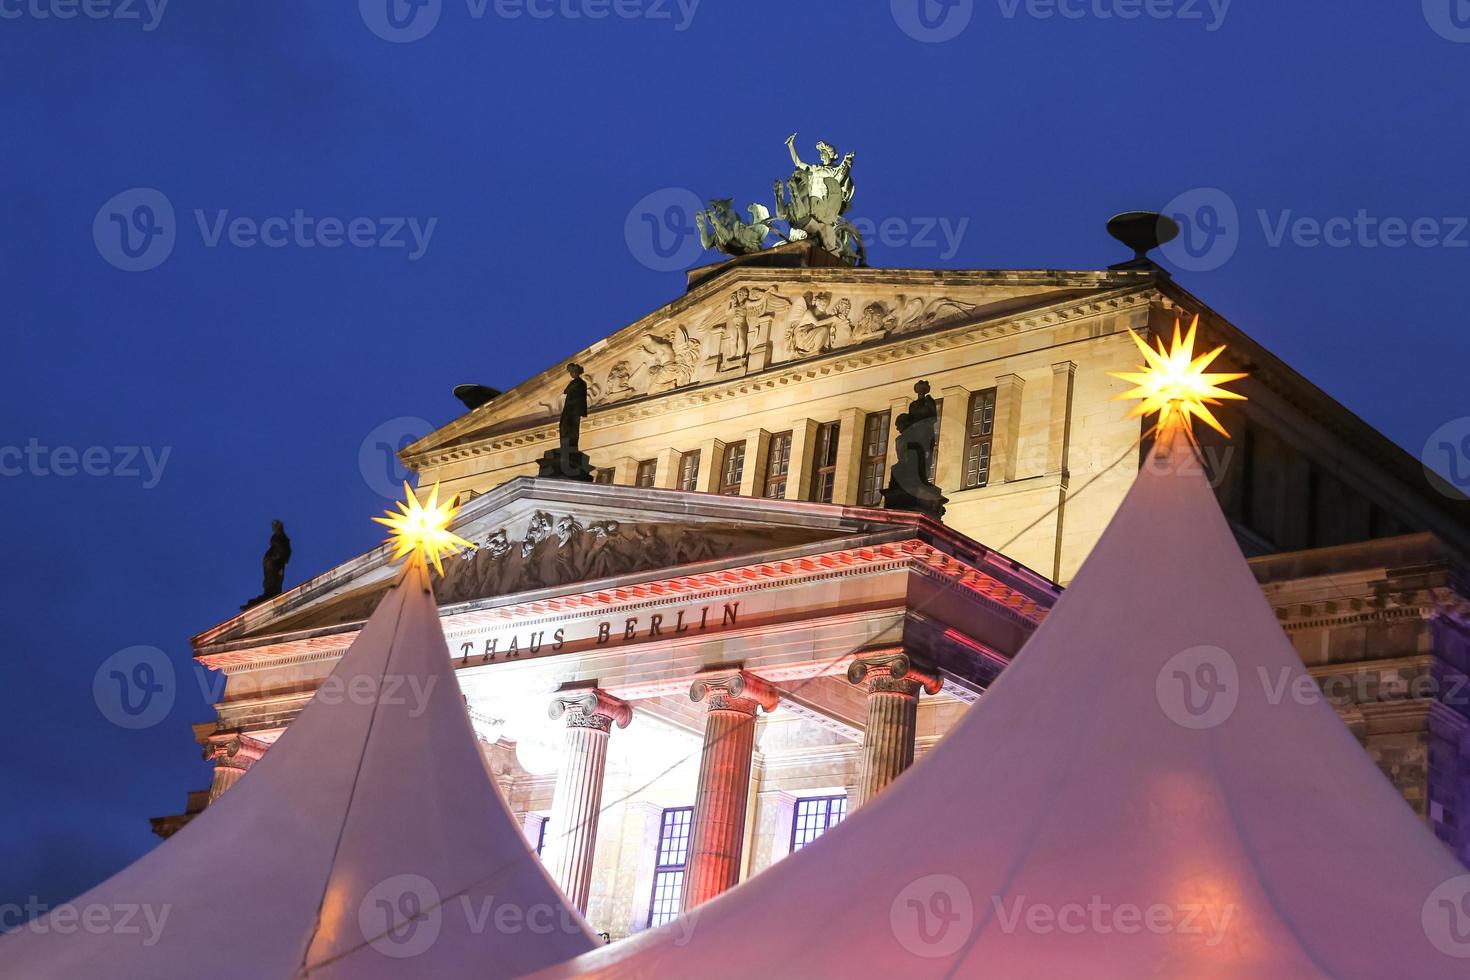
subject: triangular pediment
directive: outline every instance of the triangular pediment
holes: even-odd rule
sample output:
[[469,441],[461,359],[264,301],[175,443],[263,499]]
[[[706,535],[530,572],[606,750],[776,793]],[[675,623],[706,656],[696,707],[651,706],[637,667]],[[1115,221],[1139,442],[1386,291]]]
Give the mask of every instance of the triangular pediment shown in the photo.
[[[915,516],[801,503],[525,478],[517,478],[464,504],[452,529],[474,547],[445,561],[445,576],[435,579],[436,600],[441,607],[497,600],[508,596],[563,591],[577,584],[623,582],[688,567],[913,526]],[[396,571],[385,545],[339,566],[194,638],[197,651],[223,650],[264,637],[327,631],[366,620],[391,585]]]
[[409,446],[404,453],[409,459],[519,429],[554,422],[568,381],[566,366],[573,361],[584,367],[592,412],[645,398],[751,377],[842,352],[900,343],[918,334],[957,329],[1147,284],[1152,276],[1139,271],[957,271],[832,268],[772,268],[733,264],[701,281],[685,295],[564,360]]

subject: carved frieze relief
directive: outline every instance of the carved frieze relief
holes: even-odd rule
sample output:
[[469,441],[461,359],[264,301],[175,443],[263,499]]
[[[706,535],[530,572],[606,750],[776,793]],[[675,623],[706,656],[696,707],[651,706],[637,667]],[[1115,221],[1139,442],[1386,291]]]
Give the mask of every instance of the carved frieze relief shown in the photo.
[[570,514],[556,516],[546,511],[534,512],[521,541],[512,541],[509,528],[496,529],[446,565],[446,575],[436,586],[436,595],[441,603],[453,603],[698,562],[800,540],[804,536],[765,532],[757,541],[750,532],[729,525],[697,526],[605,520],[585,522]]
[[961,320],[975,311],[975,305],[946,296],[865,296],[857,291],[810,290],[798,299],[782,293],[780,286],[741,285],[733,289],[724,302],[682,321],[643,332],[632,349],[620,348],[592,367],[589,391],[593,405],[605,405],[644,395],[663,393],[696,384],[760,371],[772,365],[815,356],[871,340],[898,336]]

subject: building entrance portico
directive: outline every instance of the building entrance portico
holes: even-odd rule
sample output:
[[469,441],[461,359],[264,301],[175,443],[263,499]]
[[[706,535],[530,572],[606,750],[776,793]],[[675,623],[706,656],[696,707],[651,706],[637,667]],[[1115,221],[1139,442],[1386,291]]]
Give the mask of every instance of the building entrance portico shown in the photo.
[[[467,502],[453,530],[476,547],[451,560],[435,590],[459,685],[498,785],[560,886],[597,928],[615,937],[640,930],[712,897],[790,852],[891,781],[984,690],[1029,636],[1059,592],[1047,579],[924,517],[869,509],[520,478]],[[207,743],[243,738],[264,752],[317,689],[391,579],[385,551],[380,548],[196,638],[199,659],[228,677],[216,723],[199,731]],[[389,692],[383,694],[413,699],[411,684]]]

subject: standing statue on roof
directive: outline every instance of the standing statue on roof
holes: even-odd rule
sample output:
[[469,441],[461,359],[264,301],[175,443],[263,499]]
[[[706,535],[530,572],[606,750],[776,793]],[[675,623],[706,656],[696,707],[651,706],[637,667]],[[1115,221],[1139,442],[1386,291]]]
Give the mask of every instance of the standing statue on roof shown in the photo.
[[776,217],[790,224],[789,240],[813,239],[828,251],[858,266],[866,265],[865,247],[857,229],[843,217],[851,205],[855,191],[851,172],[856,153],[849,152],[838,161],[838,150],[824,140],[816,145],[821,163],[809,164],[802,160],[795,146],[796,133],[785,141],[795,169],[790,179],[775,181]]

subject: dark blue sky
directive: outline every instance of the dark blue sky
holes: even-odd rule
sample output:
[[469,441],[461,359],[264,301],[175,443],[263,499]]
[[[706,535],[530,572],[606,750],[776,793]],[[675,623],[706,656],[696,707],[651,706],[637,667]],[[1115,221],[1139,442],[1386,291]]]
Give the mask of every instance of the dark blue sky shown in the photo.
[[[422,39],[389,43],[428,25],[429,6],[395,36],[384,1],[173,0],[158,17],[142,0],[89,3],[125,16],[63,18],[69,0],[0,0],[0,277],[0,327],[5,337],[0,464],[7,561],[0,716],[6,736],[0,902],[65,900],[154,846],[146,817],[176,812],[209,778],[189,725],[209,719],[186,642],[257,592],[271,517],[284,519],[295,546],[288,587],[371,546],[389,467],[378,445],[460,413],[449,389],[462,380],[508,387],[679,294],[679,219],[654,242],[641,215],[664,218],[687,190],[768,202],[772,179],[790,172],[782,141],[795,130],[806,157],[819,136],[857,154],[854,215],[890,225],[869,247],[875,266],[1098,268],[1127,256],[1102,230],[1111,213],[1178,202],[1204,254],[1177,253],[1180,281],[1412,453],[1444,424],[1466,428],[1464,288],[1470,261],[1470,4],[1462,0],[1235,0],[1061,0],[981,0],[917,14],[917,0],[702,0],[561,0],[488,0],[446,0]],[[124,728],[107,677],[140,644],[166,651],[172,706],[152,725]],[[1319,242],[1299,219],[1334,220],[1335,247]],[[254,225],[282,246],[249,244]]]

